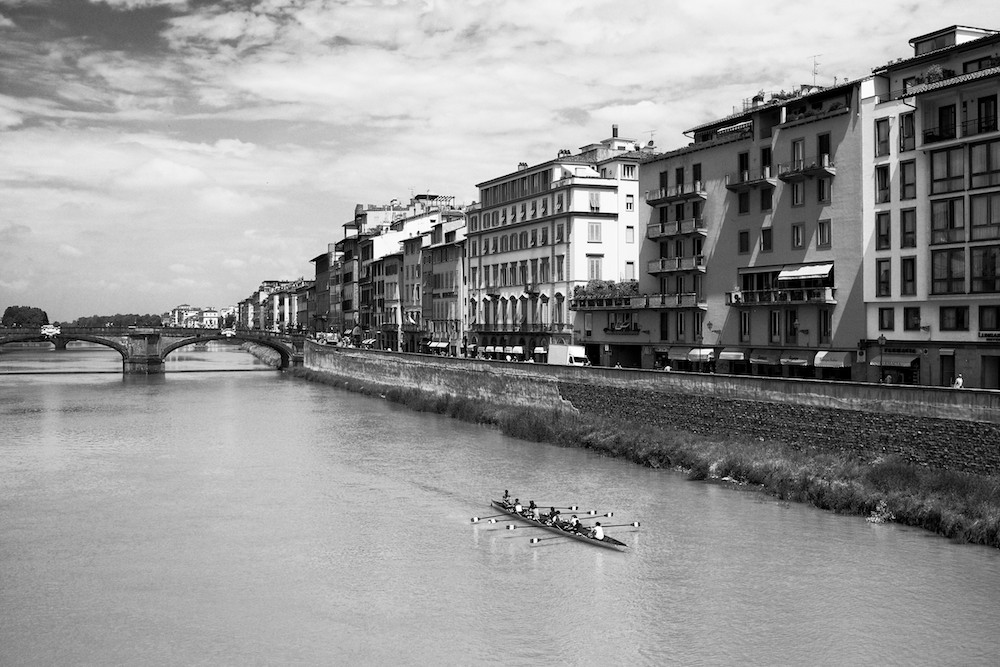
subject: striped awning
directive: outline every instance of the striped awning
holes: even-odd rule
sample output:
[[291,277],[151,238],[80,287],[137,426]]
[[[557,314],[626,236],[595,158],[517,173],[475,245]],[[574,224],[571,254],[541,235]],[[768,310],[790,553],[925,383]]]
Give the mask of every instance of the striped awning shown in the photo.
[[750,359],[750,364],[773,365],[780,365],[781,355],[782,354],[781,350],[775,349],[756,349],[751,352]]
[[688,354],[692,348],[688,347],[671,347],[667,355],[669,360],[686,361],[688,358]]
[[913,363],[919,359],[919,355],[909,354],[899,354],[885,353],[874,357],[870,362],[870,365],[881,367],[911,367]]
[[714,348],[692,348],[687,355],[687,360],[693,362],[710,362],[714,360],[715,356],[715,352]]
[[804,350],[785,350],[780,357],[780,364],[791,366],[807,366],[812,365],[815,355],[813,352]]
[[800,266],[786,266],[780,272],[777,278],[779,281],[788,280],[814,279],[827,277],[833,268],[833,263],[828,263],[824,264],[820,264]]
[[823,350],[816,353],[814,360],[814,366],[821,368],[845,368],[852,366],[852,352],[840,351]]
[[725,348],[719,355],[719,361],[739,361],[741,362],[746,360],[746,351],[739,348]]

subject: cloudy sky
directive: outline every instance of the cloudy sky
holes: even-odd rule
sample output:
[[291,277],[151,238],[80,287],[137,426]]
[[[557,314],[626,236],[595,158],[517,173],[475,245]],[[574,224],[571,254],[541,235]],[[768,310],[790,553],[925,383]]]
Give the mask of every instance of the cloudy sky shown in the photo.
[[616,0],[0,0],[0,311],[8,305],[41,306],[54,321],[94,314],[163,312],[179,304],[222,307],[248,296],[262,280],[311,277],[311,259],[339,238],[357,203],[382,203],[426,192],[454,196],[461,204],[476,200],[475,183],[512,171],[520,161],[536,163],[609,136],[614,122],[622,135],[669,150],[686,144],[683,130],[731,112],[754,93],[814,82],[822,85],[860,76],[893,58],[910,55],[907,39],[954,24],[1000,29],[1000,9],[995,0],[842,0],[835,2]]

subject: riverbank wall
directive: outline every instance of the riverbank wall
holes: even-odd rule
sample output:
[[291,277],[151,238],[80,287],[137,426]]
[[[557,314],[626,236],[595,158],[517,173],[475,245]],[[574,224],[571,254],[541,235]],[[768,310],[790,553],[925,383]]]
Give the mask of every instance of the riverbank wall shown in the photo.
[[925,467],[994,476],[1000,474],[1000,392],[911,386],[701,374],[499,362],[326,346],[309,343],[305,351],[305,367],[349,382],[370,383],[474,400],[513,411],[531,408],[590,415],[642,426],[669,428],[714,438],[768,440],[803,449],[848,453],[863,460],[875,461],[890,455]]

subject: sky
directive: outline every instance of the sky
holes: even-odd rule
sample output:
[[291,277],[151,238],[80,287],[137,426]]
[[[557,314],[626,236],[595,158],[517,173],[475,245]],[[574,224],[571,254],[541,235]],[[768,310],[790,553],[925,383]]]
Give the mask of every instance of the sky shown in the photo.
[[43,308],[52,322],[119,313],[161,313],[181,304],[223,308],[249,296],[262,281],[314,277],[313,259],[341,237],[357,203],[377,204],[425,193],[452,196],[462,205],[477,200],[475,184],[555,157],[557,153],[609,138],[614,123],[623,136],[667,151],[689,143],[683,131],[730,113],[755,93],[860,78],[892,59],[912,55],[909,39],[953,24],[1000,29],[1000,7],[995,0],[772,1],[566,0],[0,0],[0,312],[10,304]]

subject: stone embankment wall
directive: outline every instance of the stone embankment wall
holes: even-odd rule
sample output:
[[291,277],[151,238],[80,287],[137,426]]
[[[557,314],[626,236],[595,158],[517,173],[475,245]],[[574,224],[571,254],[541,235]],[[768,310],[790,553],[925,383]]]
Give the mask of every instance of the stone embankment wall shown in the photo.
[[362,382],[375,382],[503,404],[570,410],[635,423],[674,428],[715,437],[760,438],[784,442],[796,447],[852,452],[870,460],[894,453],[910,461],[933,467],[992,475],[1000,474],[1000,392],[838,382],[594,368],[582,368],[473,360],[307,345],[305,363],[311,369]]

